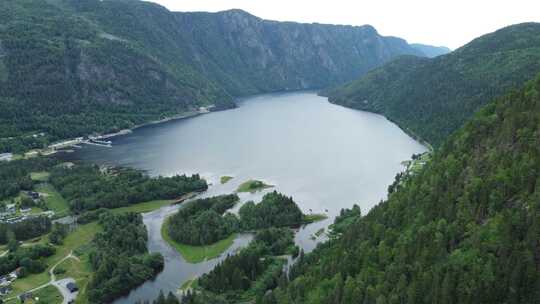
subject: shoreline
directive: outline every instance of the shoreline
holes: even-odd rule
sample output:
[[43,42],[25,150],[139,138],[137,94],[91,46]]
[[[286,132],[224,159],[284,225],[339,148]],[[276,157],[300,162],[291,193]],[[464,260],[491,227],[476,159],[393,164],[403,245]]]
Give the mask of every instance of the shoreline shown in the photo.
[[205,111],[197,111],[187,112],[169,117],[163,118],[164,119],[155,120],[140,124],[134,126],[130,128],[124,129],[114,133],[110,133],[97,136],[96,138],[101,139],[107,139],[129,134],[138,129],[143,127],[160,124],[172,121],[190,118],[197,117],[197,116],[211,113],[212,111],[207,110]]
[[332,104],[353,110],[366,112],[375,114],[380,115],[395,125],[399,128],[406,134],[410,137],[424,146],[431,152],[435,150],[431,144],[427,141],[418,135],[416,134],[411,130],[401,125],[392,119],[383,114],[383,113],[366,109],[362,109],[351,107],[345,106],[341,104],[337,103],[333,101],[327,96],[320,94],[318,94],[319,96],[326,97],[328,102]]
[[65,149],[75,147],[80,148],[79,144],[88,144],[87,140],[83,140],[82,138],[87,138],[96,140],[107,139],[130,134],[137,129],[152,125],[156,125],[172,121],[196,117],[202,115],[214,112],[205,108],[204,110],[200,110],[182,113],[173,116],[136,125],[130,128],[121,130],[113,133],[109,133],[95,136],[89,135],[72,139],[65,139],[62,141],[49,145],[45,148],[41,149],[36,149],[30,150],[22,154],[25,157],[32,157],[41,155],[44,156],[50,156],[60,152],[73,152]]
[[171,215],[164,217],[163,223],[160,229],[160,233],[163,240],[167,245],[174,249],[177,253],[181,255],[185,262],[192,264],[196,264],[217,258],[221,256],[225,252],[233,245],[235,239],[238,237],[239,233],[233,233],[226,238],[211,244],[203,245],[191,245],[180,243],[172,239],[168,231],[169,223]]

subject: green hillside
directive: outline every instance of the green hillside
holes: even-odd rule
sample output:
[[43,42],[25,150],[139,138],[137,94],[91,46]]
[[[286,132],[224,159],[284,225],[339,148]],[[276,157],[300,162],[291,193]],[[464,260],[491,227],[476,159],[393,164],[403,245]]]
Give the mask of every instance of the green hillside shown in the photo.
[[195,111],[201,106],[215,106],[214,110],[234,107],[233,96],[287,90],[319,88],[351,80],[401,54],[421,54],[401,39],[381,36],[370,26],[359,27],[289,23],[267,21],[238,10],[215,13],[175,13],[150,2],[130,0],[6,0],[0,2],[0,129],[0,152],[21,152],[34,147],[41,147],[53,141],[77,136],[115,131],[151,121]]
[[398,186],[388,199],[374,208],[365,216],[356,218],[342,235],[324,244],[300,261],[291,271],[291,283],[280,282],[278,288],[258,302],[265,303],[522,303],[539,303],[540,299],[540,140],[540,76],[522,90],[513,92],[486,106],[458,131],[435,152],[431,161],[416,175],[397,182]]
[[540,71],[540,23],[525,23],[504,28],[495,32],[476,39],[452,53],[431,59],[406,57],[400,58],[370,72],[363,77],[344,86],[325,93],[330,96],[331,102],[353,108],[381,113],[405,129],[436,146],[442,143],[450,134],[461,126],[476,111],[492,99],[503,94],[512,88],[520,87]]

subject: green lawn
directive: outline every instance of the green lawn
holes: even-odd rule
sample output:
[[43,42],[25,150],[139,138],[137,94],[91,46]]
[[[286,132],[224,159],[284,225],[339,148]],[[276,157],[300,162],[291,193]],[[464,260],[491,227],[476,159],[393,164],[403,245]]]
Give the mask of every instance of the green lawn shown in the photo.
[[24,155],[18,154],[13,154],[13,156],[12,160],[20,160],[24,158]]
[[33,293],[34,300],[35,299],[40,299],[38,300],[30,301],[24,303],[39,303],[54,304],[58,304],[62,303],[63,299],[63,298],[59,290],[55,287],[51,285],[50,285]]
[[236,191],[237,192],[255,192],[266,188],[270,188],[274,186],[268,185],[261,181],[257,180],[249,180],[239,185]]
[[82,255],[78,255],[80,261],[73,259],[69,259],[57,266],[56,270],[62,270],[63,273],[57,274],[57,279],[69,278],[74,278],[79,288],[79,294],[77,298],[77,303],[87,303],[88,301],[86,293],[88,285],[92,275],[92,270],[91,268],[88,254],[84,254]]
[[324,220],[328,218],[328,216],[324,214],[310,214],[304,216],[304,223],[311,223],[320,221]]
[[[37,291],[32,294],[33,298],[34,299],[28,300],[24,303],[29,304],[40,303],[47,304],[59,304],[63,302],[63,298],[60,292],[55,286],[49,285]],[[19,299],[12,299],[4,303],[11,304],[20,303]]]
[[47,194],[44,198],[46,204],[48,208],[55,212],[58,217],[65,216],[69,212],[69,207],[68,203],[52,185],[47,183],[42,183],[44,184],[40,184],[36,187],[36,191]]
[[223,184],[224,184],[233,179],[233,177],[231,176],[222,176],[220,179],[220,183]]
[[146,202],[132,205],[130,206],[113,209],[111,211],[116,214],[121,213],[130,212],[141,213],[145,213],[153,211],[167,205],[173,204],[174,200],[156,200],[154,201]]
[[54,255],[45,259],[48,267],[44,272],[37,274],[31,274],[24,278],[15,280],[16,281],[12,284],[13,292],[9,295],[17,295],[25,291],[32,289],[49,282],[50,278],[48,272],[52,266],[69,254],[72,251],[93,240],[95,235],[101,228],[96,221],[85,225],[81,225],[73,232],[66,237],[62,246],[58,246]]
[[425,152],[427,153],[422,154],[419,159],[415,160],[412,160],[408,168],[411,173],[416,174],[420,172],[423,167],[431,158],[431,154],[429,152]]
[[63,262],[56,267],[55,271],[63,271],[57,274],[57,279],[62,279],[70,277],[75,279],[77,281],[88,280],[92,272],[90,264],[88,255],[84,254],[85,255],[79,257],[81,261],[74,259],[68,259]]
[[30,175],[32,180],[37,181],[44,182],[48,181],[50,174],[49,172],[32,172]]
[[318,237],[322,235],[324,233],[325,229],[326,228],[322,228],[318,230],[315,234],[316,237]]
[[196,289],[198,286],[198,278],[193,278],[183,283],[182,286],[178,289],[181,291],[186,291],[189,289]]
[[31,214],[39,214],[43,212],[43,210],[41,208],[37,207],[32,207],[30,213]]
[[161,233],[164,240],[170,245],[178,251],[187,262],[193,264],[202,262],[206,260],[215,258],[219,256],[229,248],[233,244],[236,234],[233,234],[227,238],[210,245],[202,246],[193,246],[179,243],[171,239],[167,232],[168,219],[166,219],[161,229]]

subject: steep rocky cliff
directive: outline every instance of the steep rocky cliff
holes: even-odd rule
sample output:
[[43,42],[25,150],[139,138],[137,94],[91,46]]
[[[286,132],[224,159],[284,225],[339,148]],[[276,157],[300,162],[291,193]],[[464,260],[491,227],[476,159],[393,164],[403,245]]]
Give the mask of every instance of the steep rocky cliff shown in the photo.
[[[215,13],[175,13],[153,3],[133,0],[52,0],[44,1],[22,0],[5,0],[0,3],[0,145],[0,151],[21,150],[30,147],[38,147],[53,140],[98,132],[112,131],[211,105],[221,108],[234,107],[233,96],[287,90],[322,88],[351,80],[401,54],[422,54],[401,39],[381,36],[370,26],[358,27],[267,21],[238,10]],[[37,140],[30,135],[42,132],[47,135]]]
[[399,38],[380,36],[374,28],[368,25],[360,27],[266,21],[240,10],[232,10],[218,13],[176,13],[185,41],[191,41],[192,61],[199,64],[201,71],[208,77],[223,85],[230,92],[235,95],[269,91],[313,88],[320,88],[350,80],[387,61],[401,54],[421,54]]

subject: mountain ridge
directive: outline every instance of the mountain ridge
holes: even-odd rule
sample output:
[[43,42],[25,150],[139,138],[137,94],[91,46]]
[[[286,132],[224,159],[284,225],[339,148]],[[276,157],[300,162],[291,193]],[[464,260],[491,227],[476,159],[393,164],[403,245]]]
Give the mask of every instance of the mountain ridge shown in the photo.
[[426,56],[427,57],[432,58],[449,53],[453,51],[447,47],[443,46],[435,46],[418,43],[412,43],[411,46],[423,52]]
[[537,303],[540,299],[537,286],[540,281],[540,257],[538,249],[540,245],[540,183],[540,74],[521,89],[513,90],[483,107],[436,150],[429,161],[416,173],[399,174],[389,190],[388,198],[362,216],[350,211],[343,211],[336,221],[340,232],[313,252],[301,258],[290,271],[289,282],[280,282],[274,290],[260,297],[257,303],[516,303]]
[[[0,152],[19,151],[42,147],[52,141],[95,133],[112,132],[148,122],[214,105],[216,110],[234,107],[233,97],[260,93],[304,89],[318,89],[351,80],[401,54],[422,55],[403,39],[380,36],[372,26],[354,27],[267,21],[243,11],[233,10],[216,13],[193,13],[171,12],[161,5],[144,1],[52,0],[39,2],[27,0],[7,0],[0,3],[2,21],[0,29],[0,40],[4,55],[0,61],[0,104],[4,110],[0,115]],[[38,139],[32,135],[44,133]]]
[[408,56],[400,57],[343,86],[323,92],[334,103],[354,108],[383,114],[403,128],[436,146],[466,121],[473,113],[492,99],[513,88],[517,88],[540,71],[540,23],[523,23],[507,27],[475,39],[470,43],[448,54],[429,59],[424,57],[415,59]]

